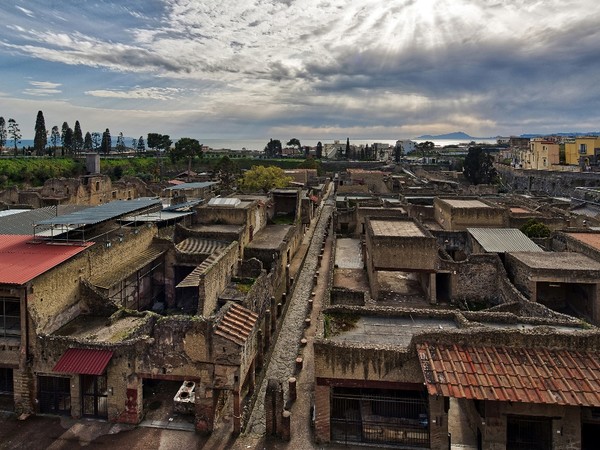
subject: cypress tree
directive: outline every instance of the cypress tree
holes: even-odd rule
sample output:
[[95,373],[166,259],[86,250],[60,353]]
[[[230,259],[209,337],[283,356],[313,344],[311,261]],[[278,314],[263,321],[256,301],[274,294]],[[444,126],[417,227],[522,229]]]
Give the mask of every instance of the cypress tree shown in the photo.
[[43,155],[44,151],[47,144],[47,132],[45,124],[45,120],[42,111],[38,111],[35,125],[34,148],[37,155]]

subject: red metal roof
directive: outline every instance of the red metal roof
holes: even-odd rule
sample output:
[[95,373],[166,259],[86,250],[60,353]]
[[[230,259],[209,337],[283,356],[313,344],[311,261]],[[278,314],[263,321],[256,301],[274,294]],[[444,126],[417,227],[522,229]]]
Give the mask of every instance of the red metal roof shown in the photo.
[[215,333],[216,334],[241,345],[247,340],[258,318],[257,314],[237,304],[233,304],[227,311],[220,322],[217,325]]
[[416,345],[422,369],[430,395],[470,399],[578,406],[600,407],[600,353],[565,350],[551,350],[544,348],[519,348],[505,347],[442,345],[425,343]]
[[32,243],[32,235],[0,235],[0,283],[22,285],[74,256],[94,244],[90,242],[80,245],[71,245],[43,242]]
[[75,374],[98,375],[104,373],[105,369],[113,355],[113,351],[108,350],[71,348],[66,351],[54,367],[52,372]]

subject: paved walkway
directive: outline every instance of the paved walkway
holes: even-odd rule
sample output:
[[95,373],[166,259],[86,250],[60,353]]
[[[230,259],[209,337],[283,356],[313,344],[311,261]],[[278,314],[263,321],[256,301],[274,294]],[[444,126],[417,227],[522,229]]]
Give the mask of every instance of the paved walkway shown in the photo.
[[[307,314],[307,306],[313,290],[313,277],[317,269],[319,254],[328,219],[333,210],[332,204],[321,204],[312,235],[307,234],[310,243],[301,269],[296,275],[296,286],[293,293],[274,348],[265,376],[261,385],[255,405],[248,422],[247,433],[262,436],[266,433],[264,407],[264,400],[268,379],[276,379],[282,381],[287,391],[287,379],[294,375],[295,365],[295,360],[299,353],[300,343],[305,330],[304,325]],[[316,287],[323,284],[322,280]]]

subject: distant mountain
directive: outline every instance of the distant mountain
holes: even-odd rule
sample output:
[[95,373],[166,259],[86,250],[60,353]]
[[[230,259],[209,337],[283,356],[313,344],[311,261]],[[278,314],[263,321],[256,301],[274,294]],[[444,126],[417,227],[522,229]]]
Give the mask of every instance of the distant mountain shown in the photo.
[[423,135],[414,139],[425,140],[438,140],[442,139],[455,140],[471,140],[475,139],[475,138],[461,131],[460,132],[456,132],[444,134],[436,135]]

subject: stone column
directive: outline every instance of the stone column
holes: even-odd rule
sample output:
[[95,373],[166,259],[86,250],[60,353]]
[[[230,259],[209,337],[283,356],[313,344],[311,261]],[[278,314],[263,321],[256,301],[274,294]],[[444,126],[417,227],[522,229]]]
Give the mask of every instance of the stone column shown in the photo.
[[437,295],[436,278],[436,274],[435,272],[430,274],[429,279],[429,299],[431,304],[437,304]]

